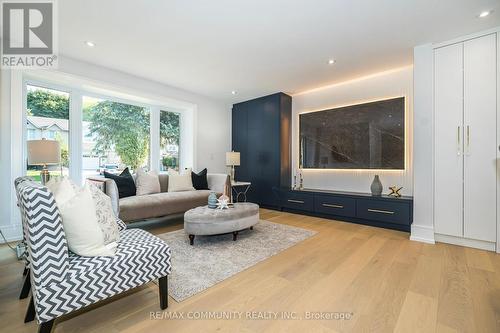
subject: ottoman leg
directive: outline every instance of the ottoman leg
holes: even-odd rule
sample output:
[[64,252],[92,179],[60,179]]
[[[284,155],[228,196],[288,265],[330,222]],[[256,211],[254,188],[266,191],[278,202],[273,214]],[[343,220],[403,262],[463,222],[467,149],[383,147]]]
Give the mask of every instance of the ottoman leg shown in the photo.
[[235,231],[234,233],[233,231],[233,241],[236,241],[237,240],[238,232],[239,231]]
[[253,230],[253,226],[252,227],[251,225],[250,230]]
[[190,245],[194,245],[194,241],[195,235],[190,235],[192,234],[189,235]]

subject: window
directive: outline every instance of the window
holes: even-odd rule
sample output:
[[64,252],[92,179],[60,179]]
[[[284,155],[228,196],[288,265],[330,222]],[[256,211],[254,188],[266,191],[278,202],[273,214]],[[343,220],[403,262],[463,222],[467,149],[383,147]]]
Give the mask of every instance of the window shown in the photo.
[[56,136],[56,131],[52,130],[48,130],[46,131],[42,131],[42,134],[44,138],[48,139],[55,140]]
[[[27,135],[27,139],[30,140],[34,140],[39,138],[37,134],[37,130],[36,129],[28,128],[28,130]],[[28,126],[29,128],[30,124],[28,124]]]
[[90,176],[101,175],[106,171],[112,173],[119,173],[128,166],[132,172],[139,167],[147,167],[149,163],[150,121],[150,112],[148,108],[85,96],[82,100],[82,173],[84,179]]
[[[160,106],[156,104],[145,105],[133,99],[124,100],[105,95],[90,95],[95,92],[85,92],[80,89],[64,88],[60,89],[56,84],[39,82],[34,79],[26,79],[26,116],[25,141],[43,139],[60,141],[61,151],[61,165],[49,167],[52,177],[63,175],[72,177],[73,181],[83,184],[86,178],[101,175],[106,171],[110,173],[121,173],[127,166],[133,174],[138,167],[153,168],[164,172],[169,168],[179,169],[181,155],[180,138],[181,113],[171,111],[168,106]],[[27,174],[38,179],[42,166],[27,165]],[[182,156],[183,162],[190,166],[192,162],[184,160],[191,155],[189,145]],[[183,145],[189,144],[189,138],[183,141]],[[190,116],[190,109],[186,108],[186,112]],[[187,121],[190,125],[191,117]],[[151,127],[151,121],[155,122]],[[82,105],[77,109],[73,108]]]
[[[61,165],[48,166],[52,176],[65,175],[69,175],[69,102],[70,98],[67,92],[30,85],[27,85],[26,135],[28,140],[36,140],[40,139],[55,140],[59,141],[61,149]],[[27,165],[27,175],[39,180],[40,176],[39,173],[42,167],[41,166]]]
[[169,167],[179,171],[179,161],[180,139],[180,114],[178,113],[167,111],[160,111],[160,163],[160,171],[166,171]]

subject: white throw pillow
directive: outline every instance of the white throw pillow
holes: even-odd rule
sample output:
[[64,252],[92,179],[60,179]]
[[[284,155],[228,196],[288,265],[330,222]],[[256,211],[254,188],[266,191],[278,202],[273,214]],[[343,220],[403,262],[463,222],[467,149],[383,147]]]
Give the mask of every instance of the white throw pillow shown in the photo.
[[91,183],[87,183],[89,186],[96,209],[96,213],[97,221],[103,233],[104,240],[104,244],[108,244],[119,241],[119,228],[117,222],[116,223],[117,218],[114,214],[111,201],[111,198],[102,191],[96,186]]
[[76,254],[83,256],[114,256],[118,244],[114,242],[105,245],[103,233],[97,221],[96,208],[91,191],[87,185],[84,189],[79,189],[68,179],[64,178],[59,181],[50,182],[46,185],[54,195],[62,220],[63,227],[69,249]]
[[154,170],[146,172],[141,168],[136,170],[136,195],[138,196],[157,193],[160,193],[161,189],[160,188],[160,184],[158,176],[158,173]]
[[192,183],[191,173],[192,169],[188,168],[180,173],[173,169],[168,169],[168,192],[191,191],[195,190]]
[[75,195],[78,188],[70,179],[66,177],[60,178],[54,178],[47,182],[46,186],[53,194],[57,204],[59,206],[63,204],[70,199]]

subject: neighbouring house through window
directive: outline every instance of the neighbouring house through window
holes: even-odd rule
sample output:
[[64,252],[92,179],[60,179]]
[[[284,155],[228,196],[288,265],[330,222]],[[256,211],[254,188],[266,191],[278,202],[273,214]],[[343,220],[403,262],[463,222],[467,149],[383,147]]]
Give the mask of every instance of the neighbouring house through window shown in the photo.
[[[59,141],[61,149],[61,165],[47,166],[53,176],[62,175],[69,175],[69,137],[70,133],[69,124],[69,106],[70,98],[69,93],[57,90],[29,85],[27,87],[26,134],[26,140],[38,140],[43,139]],[[27,175],[39,180],[40,176],[39,174],[42,167],[38,166],[27,165]]]
[[179,170],[180,144],[180,114],[175,112],[165,111],[160,111],[160,161],[160,171],[166,171],[170,168],[177,170]]

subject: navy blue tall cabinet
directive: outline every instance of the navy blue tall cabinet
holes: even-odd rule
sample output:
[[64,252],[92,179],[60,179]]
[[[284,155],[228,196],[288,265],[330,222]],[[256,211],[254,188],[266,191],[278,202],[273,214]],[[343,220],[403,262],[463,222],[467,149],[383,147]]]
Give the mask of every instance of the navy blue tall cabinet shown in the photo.
[[250,181],[252,184],[247,194],[247,200],[258,204],[264,207],[278,207],[279,203],[273,193],[273,187],[290,187],[291,181],[291,107],[292,97],[283,93],[278,93],[235,104],[232,109],[232,149],[240,154],[240,166],[236,167],[235,176],[236,181]]

